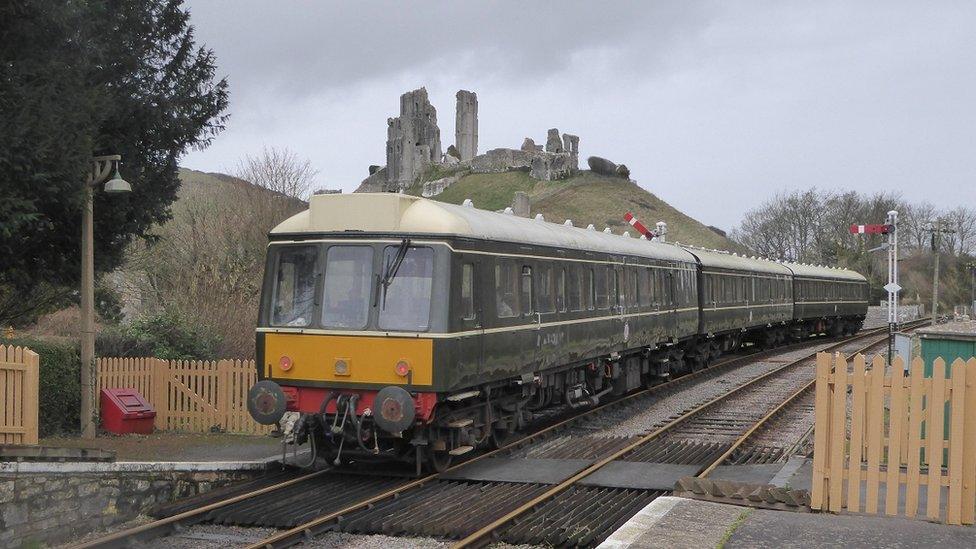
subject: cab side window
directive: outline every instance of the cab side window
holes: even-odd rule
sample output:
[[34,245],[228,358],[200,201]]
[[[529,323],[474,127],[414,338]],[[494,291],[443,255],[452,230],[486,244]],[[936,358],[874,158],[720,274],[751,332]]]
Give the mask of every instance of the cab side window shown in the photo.
[[525,265],[521,267],[521,310],[523,315],[529,315],[534,312],[533,305],[533,290],[532,267]]
[[462,264],[461,279],[461,316],[463,320],[471,320],[475,318],[474,293],[474,272],[473,265],[469,263]]

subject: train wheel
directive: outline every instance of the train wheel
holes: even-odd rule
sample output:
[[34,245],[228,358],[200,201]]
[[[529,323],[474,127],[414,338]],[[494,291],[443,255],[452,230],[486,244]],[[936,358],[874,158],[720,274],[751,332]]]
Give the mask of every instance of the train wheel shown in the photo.
[[431,471],[438,473],[446,471],[451,465],[453,457],[447,450],[428,450],[427,454],[429,467]]

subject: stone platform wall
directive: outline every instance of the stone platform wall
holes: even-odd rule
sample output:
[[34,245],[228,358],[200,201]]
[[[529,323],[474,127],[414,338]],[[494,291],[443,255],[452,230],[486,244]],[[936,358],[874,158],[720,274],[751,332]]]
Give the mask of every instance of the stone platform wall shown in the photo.
[[[167,471],[161,468],[126,469],[112,466],[123,464],[37,464],[32,472],[2,472],[12,467],[0,467],[0,548],[59,544],[75,541],[92,532],[125,522],[145,513],[154,505],[197,494],[237,481],[250,479],[263,474],[265,468],[223,469],[206,466]],[[89,470],[74,472],[67,465],[84,470],[87,465]],[[24,464],[0,464],[4,466]]]

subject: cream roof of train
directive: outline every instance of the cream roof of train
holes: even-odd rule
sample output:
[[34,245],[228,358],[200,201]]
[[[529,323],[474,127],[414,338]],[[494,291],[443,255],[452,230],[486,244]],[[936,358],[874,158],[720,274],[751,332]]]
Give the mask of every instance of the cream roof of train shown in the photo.
[[858,272],[846,269],[836,268],[814,265],[786,262],[782,264],[791,270],[798,277],[830,278],[866,282],[866,278]]
[[352,194],[313,195],[309,209],[299,213],[284,221],[270,232],[274,235],[309,233],[341,233],[349,231],[372,233],[451,235],[488,240],[532,244],[579,250],[637,255],[666,260],[694,262],[694,256],[678,246],[577,227],[440,202],[413,196],[391,193],[356,193]]
[[763,259],[754,259],[725,252],[692,247],[687,247],[688,251],[698,257],[704,269],[711,267],[715,268],[761,272],[789,276],[792,272],[783,265],[774,261]]

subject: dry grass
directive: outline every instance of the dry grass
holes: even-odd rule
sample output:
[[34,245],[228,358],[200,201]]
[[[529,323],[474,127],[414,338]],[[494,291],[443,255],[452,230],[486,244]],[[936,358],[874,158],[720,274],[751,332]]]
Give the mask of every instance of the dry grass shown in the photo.
[[624,179],[607,177],[584,171],[567,180],[546,182],[534,180],[523,170],[497,174],[472,174],[464,177],[434,199],[457,204],[470,197],[477,208],[496,210],[510,206],[516,190],[528,193],[532,204],[532,213],[542,213],[547,220],[560,223],[570,218],[577,227],[592,223],[599,229],[609,226],[617,233],[628,229],[634,234],[623,218],[624,213],[630,211],[651,229],[658,220],[668,222],[669,240],[711,248],[736,250],[740,249],[725,237],[710,229],[704,224],[686,215],[633,182]]

